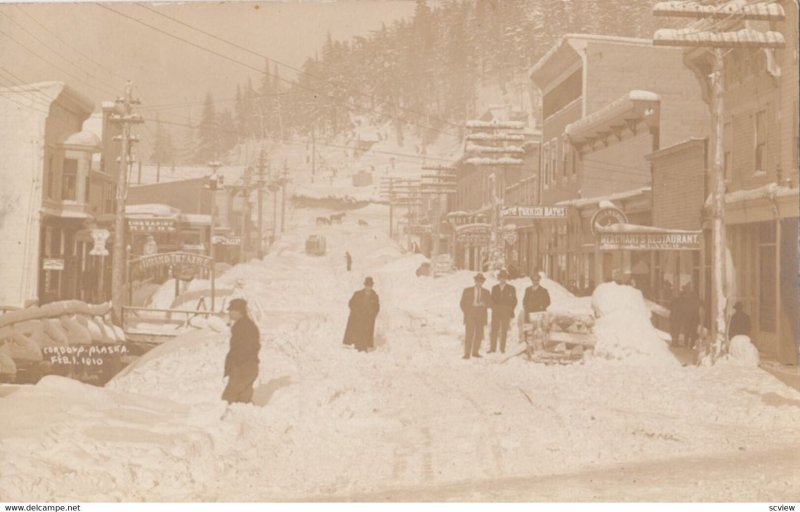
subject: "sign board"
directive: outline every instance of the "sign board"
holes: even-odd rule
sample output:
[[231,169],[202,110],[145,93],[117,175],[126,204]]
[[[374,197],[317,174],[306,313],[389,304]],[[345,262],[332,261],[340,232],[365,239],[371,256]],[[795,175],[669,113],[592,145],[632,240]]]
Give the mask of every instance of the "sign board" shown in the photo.
[[89,254],[97,256],[107,256],[111,253],[105,247],[107,241],[110,236],[109,230],[105,229],[91,229],[91,235],[93,239],[94,245]]
[[564,218],[567,216],[567,207],[526,206],[505,206],[501,208],[501,217],[506,218],[533,219]]
[[469,246],[479,246],[488,245],[491,235],[491,227],[487,224],[468,224],[456,228],[456,241]]
[[212,238],[214,244],[217,245],[236,246],[241,245],[241,237],[237,236],[232,236],[214,235]]
[[167,267],[171,268],[174,276],[179,276],[185,278],[190,275],[194,278],[205,278],[209,277],[213,263],[213,259],[208,256],[182,252],[171,252],[145,256],[132,260],[130,264],[131,274],[138,276],[152,269]]
[[452,258],[450,254],[441,254],[432,258],[431,263],[432,271],[434,276],[445,274],[453,272],[454,267]]
[[599,233],[599,250],[700,250],[702,243],[702,233],[698,231],[694,233],[638,233],[634,232],[618,233]]
[[43,270],[64,270],[64,259],[44,258],[42,266]]
[[591,229],[595,237],[601,236],[602,228],[615,224],[628,224],[628,219],[624,212],[614,207],[600,208],[593,216],[590,223]]
[[127,219],[129,232],[172,232],[176,231],[176,223],[175,219],[167,218],[148,218],[144,219],[132,218]]

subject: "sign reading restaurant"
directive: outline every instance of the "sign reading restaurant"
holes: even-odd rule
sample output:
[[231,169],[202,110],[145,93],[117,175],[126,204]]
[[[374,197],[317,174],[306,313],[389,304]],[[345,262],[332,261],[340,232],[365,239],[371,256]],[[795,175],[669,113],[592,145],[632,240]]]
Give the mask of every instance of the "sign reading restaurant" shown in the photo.
[[702,232],[677,233],[613,232],[611,233],[599,233],[599,250],[700,250],[702,241]]
[[558,218],[563,218],[567,216],[567,207],[528,206],[506,206],[501,208],[501,217],[506,218],[535,219]]

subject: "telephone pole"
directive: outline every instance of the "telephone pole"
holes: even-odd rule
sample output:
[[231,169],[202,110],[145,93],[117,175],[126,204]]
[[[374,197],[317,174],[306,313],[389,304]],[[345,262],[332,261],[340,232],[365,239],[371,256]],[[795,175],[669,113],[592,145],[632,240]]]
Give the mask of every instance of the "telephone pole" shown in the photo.
[[712,309],[714,316],[712,327],[713,343],[711,357],[714,362],[727,351],[727,330],[726,241],[724,156],[724,122],[725,110],[724,63],[725,55],[723,48],[733,53],[738,49],[779,49],[785,47],[785,38],[781,33],[772,31],[761,32],[751,29],[726,32],[720,28],[720,23],[724,27],[726,22],[757,21],[780,21],[785,19],[783,8],[777,3],[736,4],[728,1],[717,5],[700,5],[692,3],[661,2],[654,5],[653,16],[664,16],[694,18],[705,24],[705,28],[662,29],[655,32],[652,44],[664,46],[698,47],[712,50],[713,56],[712,71],[709,84],[713,103],[711,108],[713,116],[712,132],[715,149],[713,163],[713,223],[712,230],[713,244]]
[[127,258],[126,243],[126,222],[125,213],[127,193],[128,164],[131,141],[131,124],[141,124],[143,120],[140,115],[132,113],[132,105],[139,104],[138,100],[133,98],[133,82],[127,81],[125,88],[124,96],[115,100],[114,112],[111,116],[111,122],[121,123],[122,131],[120,138],[122,144],[119,162],[116,195],[116,211],[112,260],[112,301],[113,313],[117,321],[121,323],[122,303],[124,296],[125,267]]
[[263,251],[264,241],[263,218],[263,190],[265,183],[265,169],[264,152],[263,147],[261,148],[258,163],[258,201],[257,205],[258,225],[258,249],[260,255]]

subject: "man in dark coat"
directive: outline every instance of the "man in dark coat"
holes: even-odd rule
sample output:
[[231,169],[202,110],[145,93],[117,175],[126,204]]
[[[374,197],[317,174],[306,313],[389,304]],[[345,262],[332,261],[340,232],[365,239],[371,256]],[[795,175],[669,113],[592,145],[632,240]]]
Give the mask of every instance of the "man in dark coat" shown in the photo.
[[523,300],[523,308],[526,318],[529,313],[545,311],[551,302],[549,291],[540,285],[541,278],[538,272],[536,272],[530,276],[532,285],[530,287],[526,288]]
[[366,351],[374,346],[374,330],[376,317],[380,309],[379,298],[373,289],[374,283],[372,277],[367,277],[364,282],[364,288],[354,293],[349,302],[350,313],[343,342],[347,345],[354,345],[358,351]]
[[698,295],[693,290],[691,284],[687,284],[683,290],[684,300],[683,308],[684,306],[683,332],[685,341],[688,348],[694,348],[694,344],[698,337],[698,328],[700,324],[700,312],[702,305]]
[[730,339],[738,335],[750,336],[751,326],[750,317],[743,310],[743,305],[741,302],[737,302],[734,306],[734,313],[731,318],[728,330],[728,334]]
[[231,328],[230,348],[226,358],[224,376],[229,378],[227,385],[221,398],[229,403],[250,403],[253,395],[253,385],[258,376],[259,366],[260,336],[259,329],[247,313],[247,304],[245,300],[239,298],[231,300],[228,308],[231,320],[234,322]]
[[491,293],[482,286],[485,281],[485,277],[479,272],[474,278],[475,286],[464,289],[460,303],[460,306],[464,316],[465,331],[464,354],[463,359],[470,359],[471,356],[480,358],[479,350],[483,337],[488,315],[487,308],[491,307]]
[[492,289],[491,294],[491,300],[492,318],[490,340],[491,340],[490,353],[496,353],[498,337],[500,338],[500,352],[505,353],[507,337],[510,322],[514,315],[514,311],[517,304],[516,288],[506,282],[509,276],[507,270],[501,270],[498,275],[499,284],[495,285]]

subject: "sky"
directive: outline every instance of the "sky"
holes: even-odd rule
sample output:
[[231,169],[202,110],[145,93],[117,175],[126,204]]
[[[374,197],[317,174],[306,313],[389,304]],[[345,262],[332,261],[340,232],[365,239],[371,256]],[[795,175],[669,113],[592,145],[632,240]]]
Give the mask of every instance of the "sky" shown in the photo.
[[[191,107],[196,121],[205,92],[211,92],[220,108],[232,108],[236,85],[252,78],[255,85],[265,64],[262,58],[209,37],[155,13],[151,9],[293,67],[299,67],[320,48],[328,32],[336,39],[351,39],[413,14],[414,0],[341,0],[330,2],[312,1],[155,4],[145,5],[112,3],[102,4],[0,4],[0,86],[48,80],[62,80],[97,103],[122,93],[125,79],[133,79],[143,106],[159,105],[162,118],[186,123]],[[126,16],[131,17],[255,68],[251,69],[207,52],[140,24]],[[279,65],[282,77],[291,78],[292,70]]]

